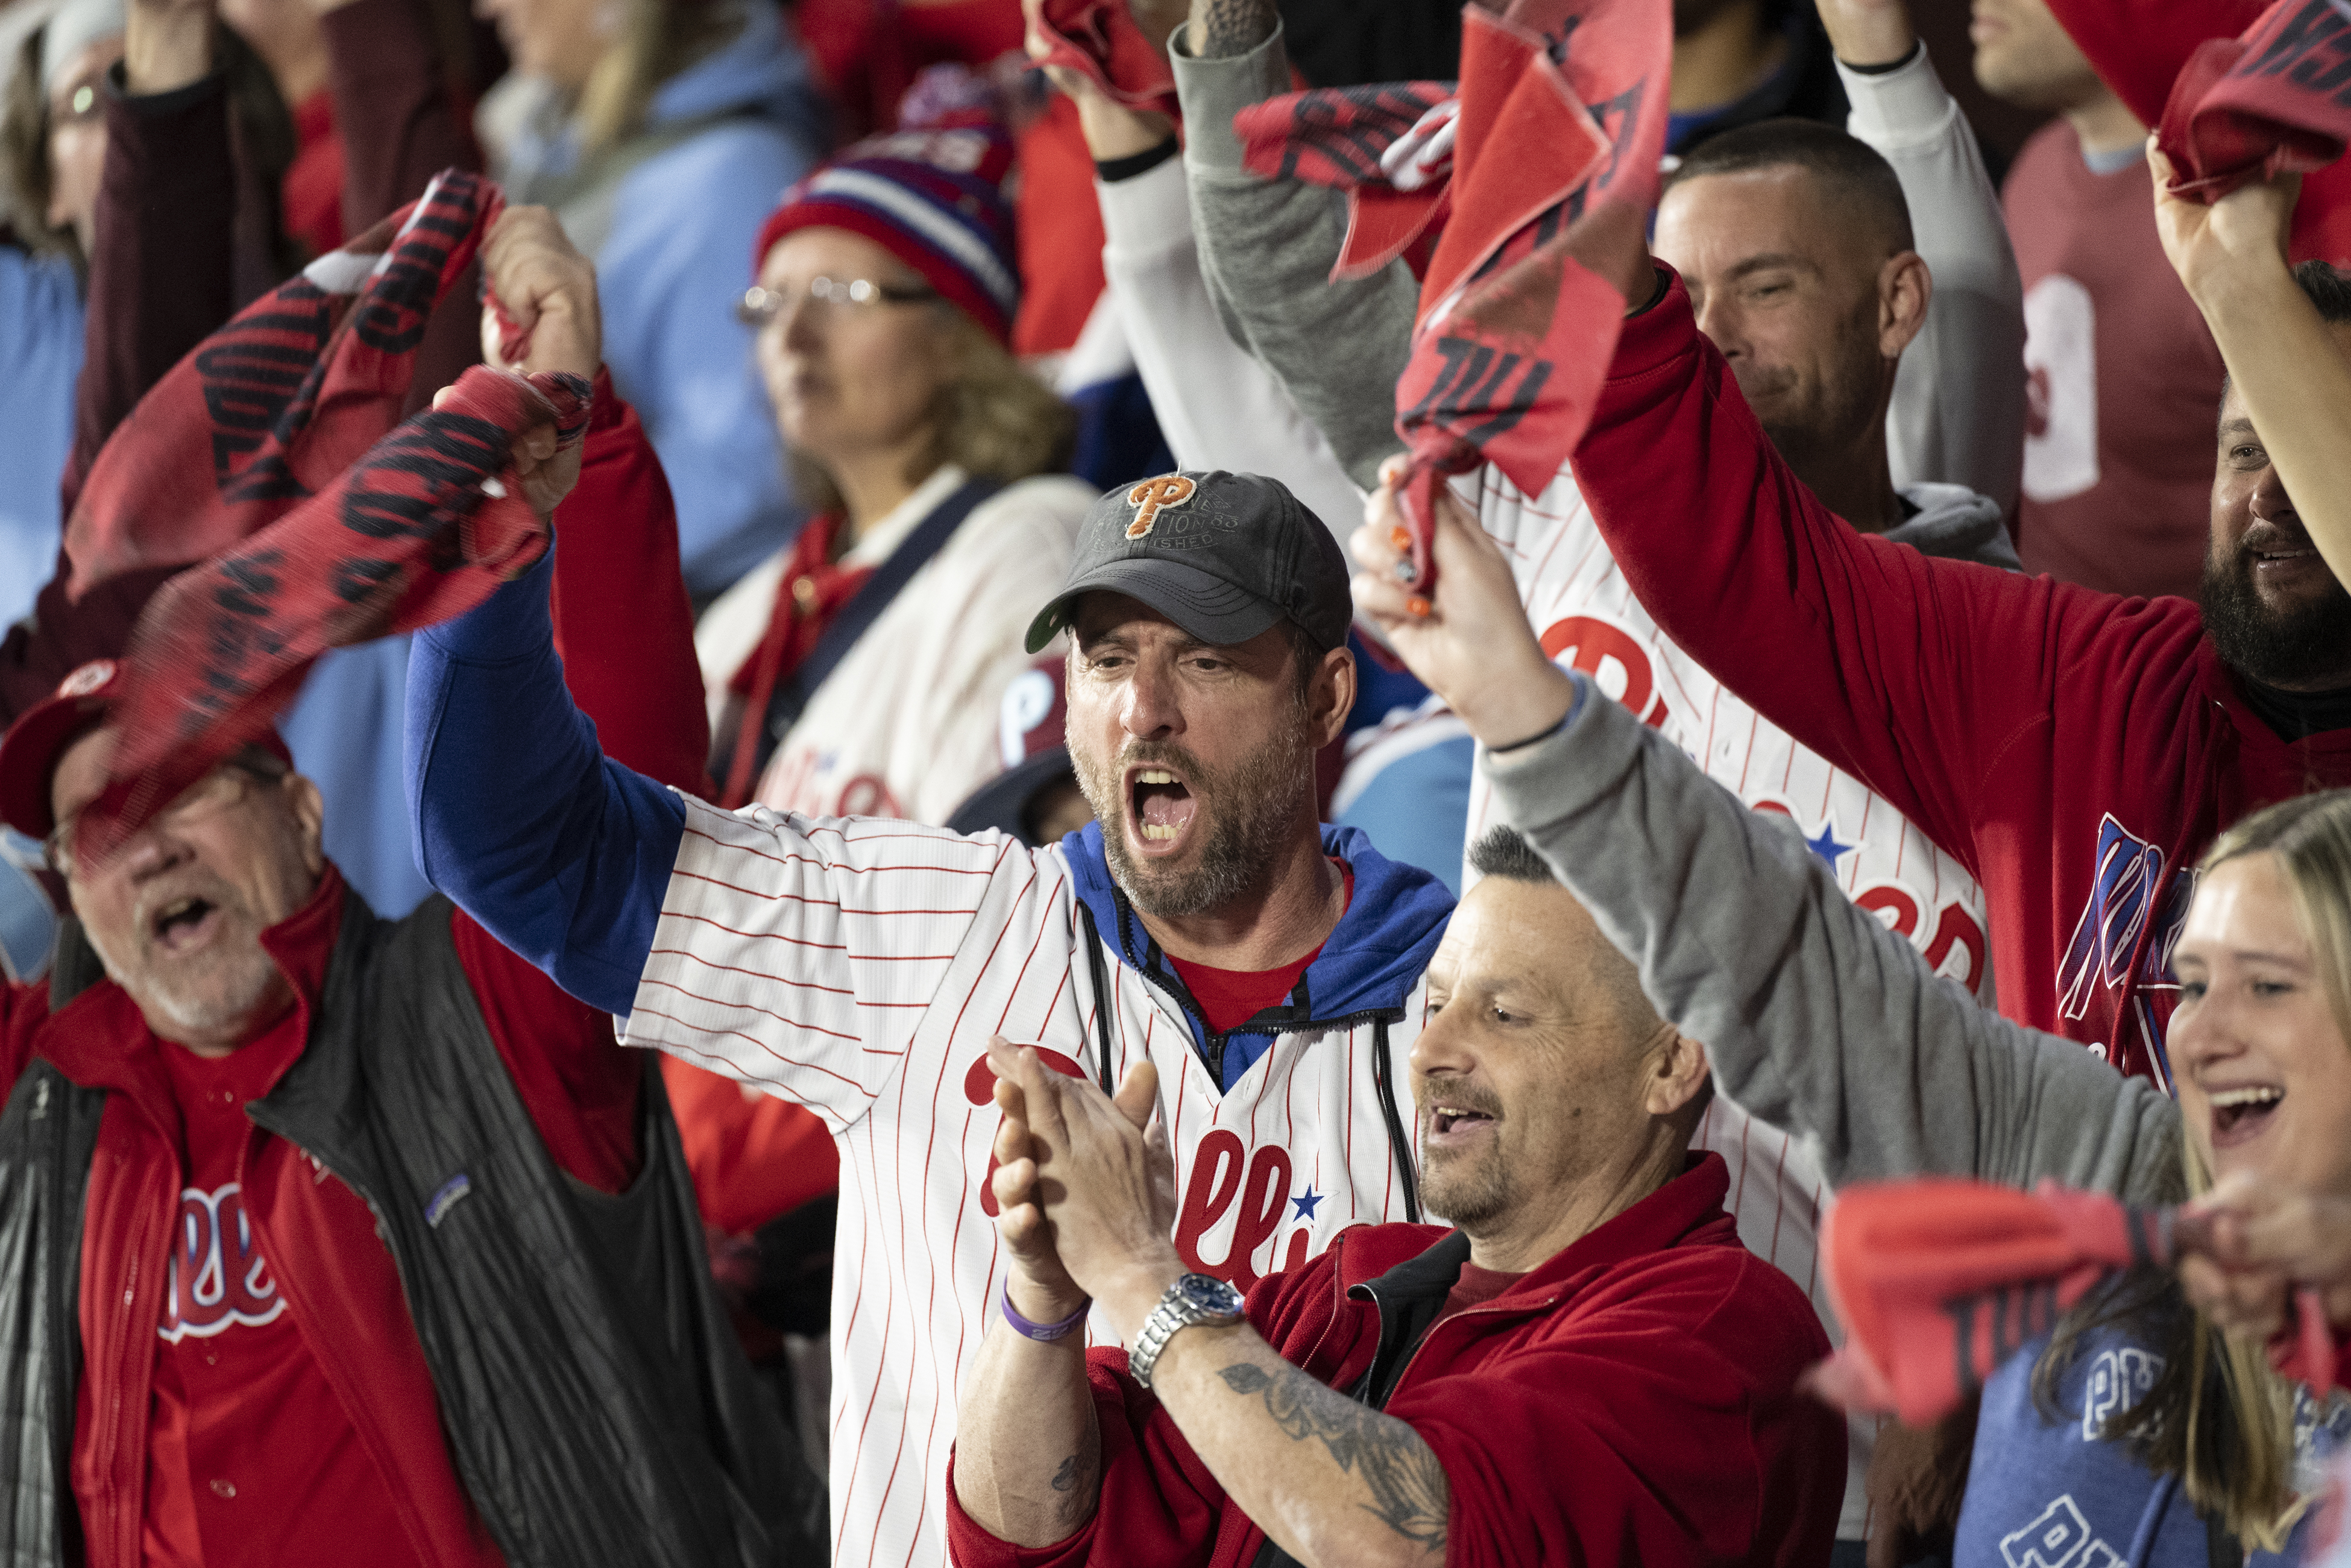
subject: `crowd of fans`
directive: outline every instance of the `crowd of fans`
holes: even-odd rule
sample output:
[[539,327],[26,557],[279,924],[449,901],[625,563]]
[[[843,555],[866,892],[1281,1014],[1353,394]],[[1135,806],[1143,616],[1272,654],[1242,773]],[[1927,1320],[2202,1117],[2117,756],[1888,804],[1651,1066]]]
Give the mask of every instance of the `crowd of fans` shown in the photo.
[[[2137,0],[1974,0],[1959,58],[1955,0],[1619,0],[1462,8],[1441,0],[0,0],[0,1557],[30,1563],[1614,1563],[1995,1568],[2351,1562],[2351,272],[2300,245],[2296,172],[2186,192],[2080,19]],[[1426,109],[1368,178],[1391,198],[1441,181],[1494,37],[1533,7],[1568,18],[1532,55],[1559,68],[1602,11],[1671,29],[1654,198],[1532,212],[1609,298],[1589,416],[1537,475],[1469,449],[1434,488],[1398,437],[1438,230],[1362,260],[1377,204],[1265,164],[1252,128],[1303,88]],[[1995,1292],[1923,1266],[1890,1320],[1856,1294],[1909,1255],[1836,1253],[1838,1191],[1882,1182],[2004,1259]],[[221,566],[214,501],[245,535],[327,516],[480,591],[429,612],[290,530]],[[214,646],[329,646],[263,691],[160,653],[201,601]],[[126,716],[176,680],[199,718],[163,737]],[[1984,133],[1963,101],[2046,117],[2020,146]],[[2094,1283],[2093,1212],[2137,1239]],[[2000,1190],[2043,1193],[2054,1231],[2022,1233]],[[417,231],[454,256],[451,279],[413,277]],[[492,509],[539,532],[492,559]],[[1583,106],[1625,147],[1640,106]]]

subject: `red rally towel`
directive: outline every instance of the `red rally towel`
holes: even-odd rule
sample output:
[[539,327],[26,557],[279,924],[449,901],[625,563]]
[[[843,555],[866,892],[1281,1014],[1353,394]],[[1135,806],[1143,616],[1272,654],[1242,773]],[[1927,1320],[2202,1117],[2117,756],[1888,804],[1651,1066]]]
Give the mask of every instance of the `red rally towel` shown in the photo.
[[1176,118],[1179,113],[1172,70],[1133,18],[1126,0],[1042,0],[1038,17],[1038,28],[1050,47],[1038,65],[1072,68],[1088,77],[1114,100],[1131,109],[1155,110]]
[[[1815,1393],[1851,1413],[1895,1413],[1906,1425],[1926,1426],[1950,1413],[2005,1361],[2100,1284],[2133,1270],[2170,1268],[2180,1254],[2206,1248],[2207,1222],[2179,1209],[2135,1207],[2107,1195],[2066,1189],[2046,1180],[2032,1194],[1970,1180],[1930,1178],[1854,1186],[1840,1191],[1821,1228],[1821,1256],[1833,1305],[1847,1333],[1845,1346],[1806,1380]],[[2281,1374],[2327,1390],[2336,1383],[2335,1345],[2314,1291],[2297,1292],[2298,1332],[2284,1333],[2269,1349]]]
[[1233,122],[1243,146],[1244,167],[1261,177],[1291,179],[1345,191],[1349,203],[1349,227],[1331,276],[1335,280],[1367,276],[1405,253],[1425,235],[1443,225],[1450,211],[1459,102],[1456,83],[1428,81],[1311,90],[1282,95],[1239,110]]
[[547,535],[507,463],[512,439],[551,417],[566,444],[584,435],[591,392],[581,378],[468,370],[438,407],[393,428],[432,307],[472,259],[503,200],[488,182],[453,171],[437,179],[419,202],[255,304],[197,348],[149,392],[101,452],[68,527],[75,592],[132,567],[201,559],[152,598],[131,636],[109,789],[83,815],[82,852],[100,861],[155,811],[271,723],[320,652],[462,614],[544,553]]
[[1576,257],[1584,225],[1639,219],[1655,199],[1666,130],[1672,23],[1667,0],[1517,0],[1499,18],[1474,6],[1465,11],[1459,110],[1455,140],[1450,214],[1425,277],[1414,346],[1397,389],[1397,426],[1413,465],[1402,497],[1409,531],[1411,586],[1423,596],[1433,587],[1433,493],[1442,477],[1490,462],[1530,496],[1546,486],[1583,434],[1614,348],[1625,301]]
[[2102,77],[2143,123],[2157,127],[2159,144],[2178,172],[2178,189],[2209,201],[2246,182],[2290,170],[2309,172],[2296,212],[2290,249],[2294,259],[2351,260],[2351,167],[2337,162],[2351,129],[2351,13],[2333,0],[2052,0],[2052,10]]

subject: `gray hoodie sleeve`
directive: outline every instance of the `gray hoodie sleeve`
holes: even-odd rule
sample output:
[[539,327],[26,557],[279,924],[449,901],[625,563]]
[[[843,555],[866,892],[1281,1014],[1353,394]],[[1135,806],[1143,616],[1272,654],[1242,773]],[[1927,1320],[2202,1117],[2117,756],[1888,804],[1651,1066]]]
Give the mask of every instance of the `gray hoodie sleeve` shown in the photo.
[[1394,389],[1405,368],[1419,293],[1409,269],[1397,262],[1365,278],[1332,284],[1328,276],[1344,238],[1348,220],[1342,194],[1292,180],[1266,181],[1244,170],[1232,117],[1241,109],[1292,89],[1282,32],[1278,28],[1265,42],[1244,55],[1203,59],[1186,55],[1180,27],[1169,45],[1186,133],[1185,159],[1204,276],[1230,336],[1274,373],[1299,409],[1320,427],[1352,479],[1367,489],[1374,486],[1379,461],[1402,448],[1394,430]]
[[2024,1187],[2045,1176],[2146,1202],[2178,1196],[2179,1169],[2178,1107],[2147,1080],[2123,1077],[2076,1043],[2024,1029],[1973,1004],[1957,985],[1931,975],[1907,944],[1845,897],[1790,823],[1749,810],[1668,742],[1579,678],[1577,705],[1558,732],[1499,757],[1480,753],[1499,816],[1531,840],[1618,947],[1637,961],[1645,990],[1667,1020],[1708,1047],[1718,1089],[1758,1118],[1813,1141],[1832,1185],[1926,1174],[1959,1175]]

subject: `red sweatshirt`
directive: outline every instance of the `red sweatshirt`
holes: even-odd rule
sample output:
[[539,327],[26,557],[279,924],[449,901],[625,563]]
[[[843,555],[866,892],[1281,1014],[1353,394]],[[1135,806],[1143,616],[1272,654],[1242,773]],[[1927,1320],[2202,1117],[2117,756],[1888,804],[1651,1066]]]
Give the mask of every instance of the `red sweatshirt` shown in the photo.
[[[112,1090],[98,1135],[85,1220],[79,1311],[84,1362],[71,1469],[93,1565],[141,1563],[149,1545],[202,1542],[208,1562],[246,1561],[266,1538],[291,1558],[489,1565],[499,1561],[450,1462],[437,1398],[390,1255],[364,1204],[339,1181],[318,1179],[298,1147],[253,1130],[228,1172],[250,1231],[234,1287],[252,1296],[257,1320],[192,1330],[227,1336],[292,1323],[263,1370],[283,1380],[283,1401],[256,1401],[235,1384],[198,1385],[198,1369],[214,1363],[162,1360],[214,1350],[225,1364],[253,1346],[204,1341],[201,1349],[166,1312],[169,1255],[188,1220],[185,1163],[199,1139],[167,1052],[126,992],[107,981],[93,987],[54,1017],[44,988],[16,987],[0,993],[0,1082],[13,1083],[35,1053],[78,1082]],[[632,411],[601,376],[579,486],[558,513],[555,612],[568,632],[567,676],[611,755],[657,778],[691,788],[700,779],[707,736],[668,491]],[[574,999],[461,914],[453,917],[459,956],[494,1042],[551,1155],[576,1179],[609,1194],[632,1180],[640,1159],[636,1114],[645,1062],[617,1043],[610,1018]],[[284,1035],[303,1039],[344,912],[345,887],[331,868],[303,909],[265,934],[263,942],[298,994],[295,1012],[247,1049],[272,1053]],[[271,1482],[329,1486],[349,1499],[340,1518],[309,1522],[360,1531],[362,1539],[320,1543],[288,1535]],[[328,1447],[354,1437],[360,1455],[340,1469],[317,1464],[305,1446]],[[259,1510],[272,1534],[243,1527],[240,1510]],[[626,602],[631,634],[611,636],[615,606]],[[228,1188],[200,1187],[226,1212]],[[234,1246],[235,1225],[222,1222],[223,1249]],[[268,1082],[299,1056],[287,1049]]]
[[2003,1014],[2082,1041],[2122,1068],[2170,1085],[2161,1037],[2177,993],[2168,961],[2193,883],[2181,875],[2224,826],[2262,804],[2351,781],[2351,730],[2286,744],[2248,710],[2185,599],[2126,599],[1965,562],[1936,559],[1853,529],[1823,507],[1771,448],[1715,350],[1698,331],[1678,278],[1661,302],[1625,324],[1612,371],[1574,463],[1577,480],[1624,574],[1661,629],[1769,719],[1877,791],[1979,879],[1991,901],[1992,959]]
[[[1692,1155],[1686,1172],[1483,1303],[1446,1317],[1428,1331],[1384,1406],[1435,1450],[1452,1490],[1446,1563],[1453,1566],[1584,1563],[1814,1565],[1827,1561],[1845,1487],[1843,1417],[1792,1389],[1795,1377],[1829,1348],[1802,1291],[1743,1248],[1722,1206],[1729,1178],[1719,1155]],[[1090,1559],[1249,1568],[1268,1537],[1235,1507],[1165,1410],[1128,1375],[1123,1350],[1089,1351],[1088,1372],[1102,1436],[1102,1496],[1093,1521],[1062,1543],[1035,1551],[1013,1548],[976,1525],[947,1486],[951,1555],[960,1568],[1073,1568]],[[1283,1357],[1334,1388],[1351,1388],[1371,1366],[1380,1336],[1377,1307],[1349,1291],[1416,1258],[1447,1234],[1440,1226],[1353,1227],[1301,1269],[1262,1278],[1248,1295],[1247,1318]]]

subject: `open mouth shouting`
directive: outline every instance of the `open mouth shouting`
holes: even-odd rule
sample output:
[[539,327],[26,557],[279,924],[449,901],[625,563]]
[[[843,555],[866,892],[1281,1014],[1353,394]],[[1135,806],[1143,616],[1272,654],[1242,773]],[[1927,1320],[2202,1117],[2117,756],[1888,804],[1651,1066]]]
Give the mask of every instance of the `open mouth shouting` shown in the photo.
[[2241,1146],[2258,1137],[2266,1129],[2286,1093],[2281,1086],[2262,1084],[2208,1090],[2208,1099],[2211,1108],[2211,1142],[2215,1150]]
[[1162,858],[1179,852],[1197,815],[1198,801],[1181,771],[1156,763],[1130,766],[1125,771],[1123,779],[1131,834],[1138,850],[1145,856]]
[[2240,547],[2256,581],[2278,580],[2300,572],[2326,570],[2308,535],[2298,528],[2283,528],[2265,522],[2248,530]]
[[194,951],[210,942],[225,920],[220,904],[200,895],[183,894],[162,901],[150,914],[143,925],[151,949],[172,957]]

